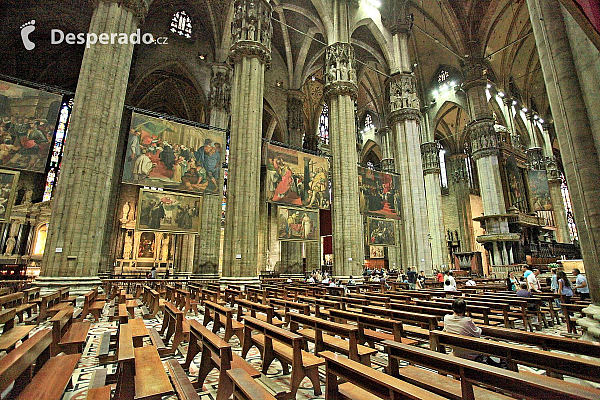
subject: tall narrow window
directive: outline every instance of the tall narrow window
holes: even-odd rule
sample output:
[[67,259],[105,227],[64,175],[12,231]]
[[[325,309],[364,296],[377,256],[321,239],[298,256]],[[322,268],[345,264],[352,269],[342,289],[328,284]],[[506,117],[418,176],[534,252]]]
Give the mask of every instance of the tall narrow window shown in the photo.
[[192,23],[190,18],[185,11],[179,11],[174,14],[172,18],[170,31],[179,35],[183,36],[187,38],[191,38],[192,30]]
[[59,119],[56,130],[51,159],[50,160],[43,197],[43,201],[47,201],[51,199],[53,190],[57,183],[64,147],[68,132],[68,130],[73,103],[73,99],[63,102],[60,110]]
[[321,115],[319,119],[319,136],[324,144],[328,144],[329,142],[329,125],[328,106],[329,105],[325,104],[322,111]]
[[440,146],[439,151],[440,173],[440,184],[442,188],[448,188],[447,177],[445,158],[445,154],[446,152],[442,146]]
[[373,120],[371,114],[367,113],[365,116],[364,121],[364,128],[365,130],[369,130],[374,128]]
[[578,233],[573,214],[571,200],[565,176],[561,172],[561,191],[566,214],[568,227],[571,240],[578,240]]

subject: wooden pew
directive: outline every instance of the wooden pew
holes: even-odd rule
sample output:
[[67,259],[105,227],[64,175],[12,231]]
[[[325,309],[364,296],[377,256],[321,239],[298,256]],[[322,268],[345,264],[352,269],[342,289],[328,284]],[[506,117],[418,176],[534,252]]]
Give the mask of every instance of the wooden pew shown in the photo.
[[198,302],[192,299],[191,294],[189,291],[182,289],[175,289],[175,303],[176,307],[183,311],[185,315],[186,314],[193,310],[198,315]]
[[22,341],[28,337],[30,333],[36,326],[31,325],[21,326],[14,326],[14,321],[16,314],[15,309],[10,309],[8,310],[3,310],[0,314],[0,323],[4,323],[4,328],[2,333],[0,336],[0,351],[4,351],[8,353],[13,350],[18,342]]
[[[249,315],[254,318],[267,322],[276,326],[281,327],[286,323],[274,317],[274,308],[270,306],[261,303],[253,302],[248,300],[237,298],[236,302],[238,306],[237,310],[237,314],[236,318],[238,322],[242,321],[244,315]],[[243,312],[245,308],[247,311]]]
[[571,314],[576,313],[581,313],[582,310],[588,306],[586,305],[574,304],[570,304],[562,303],[561,306],[562,313],[566,323],[568,333],[578,334],[577,329],[577,325],[575,319],[573,319]]
[[189,400],[200,400],[200,397],[197,392],[195,388],[190,381],[187,375],[177,360],[178,359],[169,359],[166,363],[170,378],[178,398],[178,399]]
[[243,325],[233,318],[233,309],[218,304],[211,301],[204,301],[204,318],[203,325],[207,325],[211,321],[213,321],[213,332],[215,333],[219,331],[222,326],[225,330],[224,336],[224,340],[228,342],[234,334],[241,341],[243,337]]
[[237,298],[241,298],[243,293],[239,290],[228,287],[228,288],[225,289],[224,294],[224,301],[230,305],[232,308],[235,303]]
[[173,338],[173,343],[167,348],[169,349],[168,354],[174,354],[181,343],[189,341],[190,333],[190,326],[188,321],[183,312],[178,309],[170,302],[166,302],[163,317],[163,322],[160,332],[159,330],[160,335],[163,335],[163,342],[169,343],[172,336]]
[[556,350],[593,357],[600,358],[600,344],[593,342],[551,335],[497,327],[485,326],[481,326],[482,331],[482,335],[494,339],[501,339],[519,343],[537,346],[544,350]]
[[274,311],[276,315],[278,315],[280,319],[285,319],[286,322],[289,322],[287,315],[290,310],[295,310],[301,313],[306,315],[310,315],[310,305],[306,303],[301,303],[275,298],[267,298],[267,305],[274,307]]
[[99,300],[98,289],[97,287],[84,294],[84,303],[81,318],[86,318],[91,313],[96,321],[99,321],[103,309],[106,303],[104,300]]
[[[482,323],[486,325],[495,325],[500,321],[490,321],[490,317],[491,309],[488,307],[471,305],[467,305],[465,314],[473,319],[478,323]],[[431,301],[417,300],[416,303],[417,306],[422,306],[432,308],[439,308],[448,310],[452,310],[452,304],[435,301]]]
[[13,309],[9,309],[7,310],[0,310],[0,324],[3,324],[3,333],[13,329],[14,325],[14,320],[16,316],[16,311]]
[[[252,317],[244,316],[244,337],[241,357],[245,358],[251,347],[256,346],[262,354],[262,372],[267,373],[269,366],[276,357],[282,365],[284,375],[289,373],[289,366],[291,366],[290,392],[277,397],[295,398],[299,385],[305,376],[311,380],[314,388],[314,394],[318,397],[321,393],[318,371],[318,367],[326,363],[323,359],[302,350],[304,346],[302,336],[282,329]],[[252,331],[258,331],[258,334],[253,334]]]
[[[295,333],[299,334],[307,340],[315,343],[315,355],[319,355],[321,351],[330,350],[335,351],[346,355],[351,359],[370,366],[370,355],[377,353],[376,349],[371,348],[364,346],[358,344],[358,334],[359,330],[357,326],[346,324],[342,324],[307,315],[296,313],[288,313],[287,316],[290,322],[290,330]],[[302,329],[299,329],[299,325],[302,325]],[[309,350],[306,346],[304,350]]]
[[32,310],[36,305],[32,303],[27,303],[23,292],[15,292],[17,293],[8,294],[0,297],[0,308],[9,309],[14,309],[18,318],[21,324],[24,320],[24,313],[27,313],[28,317],[31,318],[33,312]]
[[510,369],[518,372],[518,364],[527,365],[546,370],[548,376],[558,376],[565,375],[600,382],[600,360],[589,360],[579,357],[541,350],[484,339],[452,334],[444,332],[430,332],[430,338],[431,350],[445,352],[444,346],[456,347],[479,353],[505,358]]
[[340,302],[342,310],[353,311],[360,309],[361,306],[369,304],[369,301],[365,299],[354,298],[348,297],[343,297],[328,295],[323,297],[327,300]]
[[275,400],[276,398],[266,391],[263,387],[256,383],[252,377],[244,369],[237,368],[226,371],[228,378],[232,381],[233,389],[233,400]]
[[[361,306],[361,311],[367,314],[385,317],[401,321],[403,324],[403,330],[406,332],[408,336],[413,337],[419,340],[425,339],[429,342],[429,331],[439,329],[438,316],[407,311],[395,310],[369,306]],[[425,328],[418,328],[412,325],[418,325]]]
[[117,370],[115,399],[122,400],[127,399],[127,400],[147,398],[159,398],[173,393],[173,388],[166,373],[157,350],[155,346],[134,347],[131,327],[127,324],[121,324],[119,327],[117,358],[118,365]]
[[[478,301],[468,297],[464,299],[467,306],[486,307],[490,309],[492,313],[488,316],[490,323],[503,323],[505,328],[514,328],[514,323],[518,319],[514,317],[509,304],[501,303]],[[438,303],[443,303],[451,306],[453,299],[440,298],[436,298],[432,300]]]
[[148,303],[146,304],[149,311],[149,318],[155,318],[158,312],[164,310],[164,299],[161,299],[159,293],[153,289],[148,290]]
[[[40,398],[60,400],[64,391],[71,380],[71,376],[82,354],[63,355],[56,357],[50,357],[52,341],[52,331],[44,328],[36,333],[14,350],[0,359],[0,392],[4,392],[14,381],[15,384],[10,393],[10,398],[27,400]],[[31,367],[35,363],[35,368]],[[43,393],[43,398],[39,395]]]
[[255,369],[243,359],[231,350],[231,346],[198,322],[194,320],[190,320],[190,335],[188,351],[185,363],[183,365],[183,369],[188,370],[195,356],[200,352],[202,352],[199,371],[197,380],[193,382],[193,386],[197,389],[201,389],[206,378],[211,371],[215,368],[219,370],[219,379],[217,396],[217,400],[224,400],[229,398],[233,392],[233,386],[231,380],[227,377],[226,372],[233,368],[241,368],[253,378],[260,377],[260,372]]
[[32,310],[35,314],[37,312],[39,308],[39,304],[41,300],[40,297],[40,288],[38,287],[33,287],[31,288],[25,289],[23,290],[25,301],[28,303],[35,304]]
[[297,300],[309,304],[314,308],[314,312],[311,308],[311,313],[313,313],[318,317],[329,317],[329,309],[341,309],[341,305],[339,302],[333,301],[317,298],[305,296],[298,296]]
[[333,320],[345,323],[348,321],[352,321],[356,323],[359,329],[359,334],[358,338],[359,344],[368,343],[374,348],[374,342],[379,342],[386,339],[393,340],[407,344],[416,344],[417,341],[404,337],[403,329],[403,325],[401,321],[369,315],[362,313],[356,313],[342,310],[330,309],[330,316]]
[[[331,352],[327,351],[322,353],[326,361],[326,399],[403,399],[426,400],[443,399],[445,398],[371,368]],[[338,381],[338,376],[342,381]]]
[[597,399],[600,395],[600,390],[590,388],[541,375],[520,373],[491,366],[481,363],[409,345],[387,340],[382,342],[388,353],[388,372],[393,376],[402,378],[402,371],[399,367],[399,359],[434,370],[438,371],[442,374],[449,374],[460,378],[461,388],[461,399],[472,400],[476,398],[474,390],[475,385],[484,385],[499,388],[504,392],[508,392],[519,398],[534,399],[562,399],[566,400],[575,399]]
[[51,355],[54,356],[61,352],[69,354],[82,353],[83,349],[91,323],[86,321],[82,322],[73,322],[73,314],[74,310],[72,306],[69,306],[56,313],[49,321],[53,324],[52,335],[53,340],[52,342]]
[[61,303],[61,294],[59,290],[41,297],[40,305],[40,309],[37,320],[37,324],[42,323],[45,319],[54,315],[59,311],[66,307],[69,307],[69,303],[65,302]]

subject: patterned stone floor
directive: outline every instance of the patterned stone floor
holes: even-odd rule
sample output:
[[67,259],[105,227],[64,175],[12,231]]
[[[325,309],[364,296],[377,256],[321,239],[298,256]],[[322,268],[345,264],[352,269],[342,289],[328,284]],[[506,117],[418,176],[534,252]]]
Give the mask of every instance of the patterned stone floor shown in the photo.
[[[117,322],[108,322],[108,317],[104,317],[98,322],[92,322],[87,343],[82,356],[72,378],[73,387],[65,392],[62,400],[85,400],[88,384],[92,373],[98,366],[96,354],[101,334],[108,331],[116,333],[117,329]],[[267,373],[256,380],[274,394],[289,390],[290,375],[284,375],[280,364],[276,359],[270,367]],[[324,366],[320,370],[320,378],[323,395],[315,397],[311,382],[306,377],[303,381],[296,397],[298,399],[324,399],[325,383]],[[207,378],[200,394],[202,400],[215,399],[218,388],[218,372],[214,369]],[[261,368],[260,354],[254,346],[250,351],[246,359],[251,364],[260,372]],[[381,352],[371,358],[372,367],[382,371],[387,362],[387,357]],[[172,358],[177,358],[183,364],[187,351],[187,345],[183,344],[174,356],[163,357],[163,361]],[[545,333],[559,335],[566,331],[565,323],[557,326],[547,328],[542,331]],[[146,325],[160,330],[163,315],[159,314],[158,318],[145,320]],[[188,375],[192,380],[197,376],[200,358],[199,353],[190,369]],[[230,341],[233,350],[239,354],[241,353],[241,346],[238,338],[234,336]],[[545,373],[533,368],[520,366],[520,369],[539,374]],[[202,315],[188,314],[187,319],[196,319],[202,322]],[[109,373],[114,373],[117,365],[108,365]],[[582,382],[577,379],[566,378],[570,381],[591,385],[587,382]],[[136,317],[141,318],[140,310],[136,307]],[[164,397],[164,399],[176,399],[176,395]],[[50,327],[47,322],[39,328]],[[145,344],[150,344],[150,340],[146,338]],[[310,352],[314,350],[309,343]],[[223,330],[219,335],[223,337]]]

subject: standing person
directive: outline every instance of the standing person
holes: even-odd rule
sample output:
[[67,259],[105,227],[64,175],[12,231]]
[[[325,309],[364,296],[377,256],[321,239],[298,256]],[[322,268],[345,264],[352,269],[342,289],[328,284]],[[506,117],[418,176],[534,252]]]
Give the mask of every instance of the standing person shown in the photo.
[[574,268],[572,272],[573,275],[576,276],[576,287],[575,285],[576,290],[579,295],[581,300],[585,300],[590,298],[589,288],[588,286],[586,277],[582,274],[578,268]]
[[441,271],[437,271],[436,277],[437,281],[437,282],[442,283],[444,282],[444,275]]
[[541,293],[541,286],[539,281],[537,277],[540,273],[539,269],[534,269],[531,275],[530,273],[527,278],[526,278],[528,286],[529,291],[536,293]]
[[558,293],[559,288],[558,281],[557,272],[557,268],[552,268],[551,271],[552,274],[551,279],[551,285],[550,285],[552,293]]
[[455,289],[456,291],[457,285],[456,281],[453,275],[453,271],[450,270],[448,273],[448,279],[450,280],[451,284]]
[[425,273],[422,269],[420,272],[420,274],[417,278],[417,283],[418,289],[425,289],[425,284],[426,278]]
[[559,292],[561,296],[562,301],[567,304],[571,303],[571,299],[573,295],[573,291],[571,286],[571,282],[564,271],[559,271],[557,275],[558,279],[559,288]]
[[514,271],[510,271],[506,279],[507,289],[511,291],[516,292],[519,285],[519,284],[518,280],[514,277]]
[[449,279],[446,279],[445,283],[444,281],[444,291],[456,291],[456,287],[452,285],[451,281]]
[[417,277],[417,274],[415,270],[415,267],[409,267],[407,274],[409,283],[409,286],[410,290],[415,290]]
[[524,271],[523,277],[526,279],[533,273],[532,268],[532,267],[528,265],[523,267],[523,273]]
[[150,278],[152,279],[156,279],[157,273],[156,268],[157,267],[153,266],[150,272]]

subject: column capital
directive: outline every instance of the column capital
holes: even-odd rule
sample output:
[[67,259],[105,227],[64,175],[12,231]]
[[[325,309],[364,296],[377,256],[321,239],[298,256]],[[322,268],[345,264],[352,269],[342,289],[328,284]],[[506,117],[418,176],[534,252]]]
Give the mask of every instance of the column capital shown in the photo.
[[487,118],[472,122],[468,125],[470,136],[472,155],[475,160],[479,159],[479,158],[491,155],[497,155],[499,152],[500,138],[494,127],[494,123],[493,119],[487,119]]
[[439,155],[440,147],[438,142],[427,142],[421,144],[421,151],[423,170],[423,174],[435,173],[439,174],[441,170],[440,167],[440,160]]
[[221,109],[229,113],[230,109],[231,89],[230,81],[231,77],[231,68],[225,64],[213,64],[211,67],[212,71],[211,82],[210,104],[211,108]]
[[289,140],[289,144],[301,146],[302,144],[302,135],[304,132],[305,123],[304,112],[304,103],[305,97],[303,92],[296,90],[287,90],[287,125]]
[[385,172],[390,172],[394,173],[395,171],[395,160],[392,158],[385,158],[381,160],[381,169]]
[[230,60],[233,62],[243,57],[255,57],[265,64],[270,66],[271,58],[271,51],[272,25],[271,21],[272,7],[267,0],[236,0],[234,4],[234,16],[231,25],[232,45],[230,49]]
[[557,183],[562,184],[561,174],[556,157],[552,156],[553,157],[546,157],[546,165],[547,175],[549,183]]
[[147,15],[150,6],[154,0],[93,0],[92,4],[95,9],[100,2],[109,3],[116,3],[120,6],[128,10],[133,13],[138,22],[138,25],[141,25]]
[[526,150],[527,162],[529,169],[534,170],[546,170],[546,160],[543,154],[543,149],[540,147],[533,147]]
[[467,170],[465,161],[468,155],[464,153],[460,153],[456,154],[451,154],[448,158],[449,163],[448,164],[448,176],[455,184],[464,182],[468,182],[469,178]]
[[327,46],[325,54],[325,75],[326,83],[324,89],[324,94],[325,98],[335,95],[348,95],[356,99],[358,92],[355,61],[355,55],[353,47],[350,43],[342,42],[338,42]]
[[388,78],[387,87],[389,95],[390,107],[390,113],[389,118],[390,124],[407,119],[420,120],[421,116],[420,111],[420,102],[417,91],[416,78],[413,73],[396,73]]
[[398,18],[394,22],[389,28],[392,35],[403,34],[409,36],[411,35],[414,18],[412,14],[398,16]]
[[483,86],[487,85],[488,80],[487,75],[488,66],[483,58],[474,57],[466,60],[463,68],[463,72],[465,79],[463,85],[464,90],[468,90],[473,87],[478,86]]

